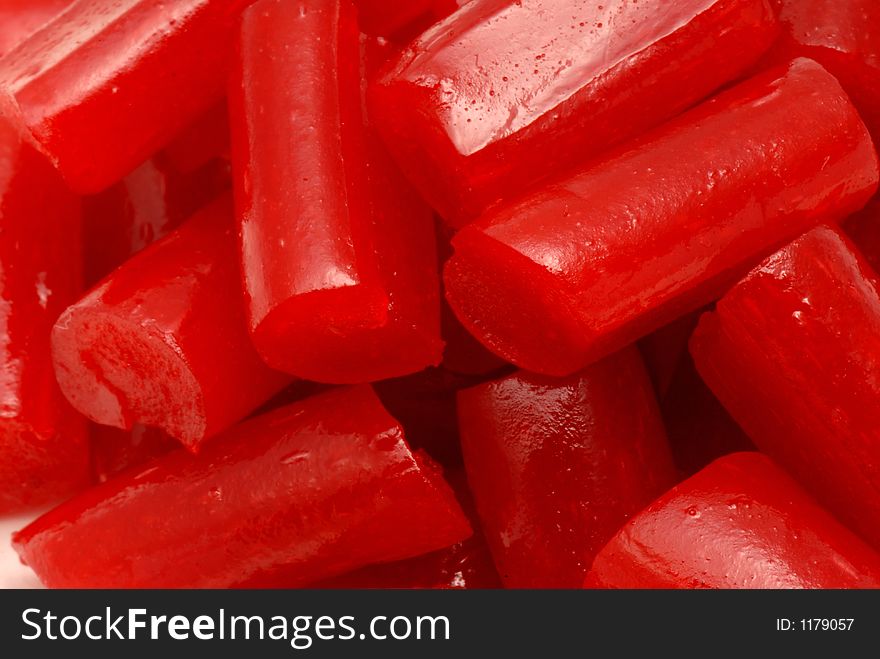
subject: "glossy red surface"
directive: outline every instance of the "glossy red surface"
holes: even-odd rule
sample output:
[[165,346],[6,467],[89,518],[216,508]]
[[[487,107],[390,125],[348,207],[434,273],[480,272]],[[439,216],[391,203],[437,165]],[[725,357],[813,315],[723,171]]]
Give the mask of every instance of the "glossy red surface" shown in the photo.
[[229,189],[231,184],[228,163],[220,159],[210,160],[197,170],[183,174],[167,164],[161,155],[146,162],[118,183],[99,194],[84,198],[84,247],[86,284],[92,286],[133,255],[168,234],[197,211]]
[[753,589],[880,588],[880,556],[821,508],[791,478],[767,457],[757,453],[738,453],[720,459],[658,499],[630,521],[598,555],[584,585],[595,588],[748,588]]
[[747,69],[769,47],[776,34],[775,18],[766,0],[681,0],[676,2],[609,0],[599,5],[591,0],[488,0],[470,3],[420,36],[372,88],[372,101],[379,127],[407,175],[447,221],[458,228],[479,215],[492,203],[514,196],[675,115]]
[[[309,588],[332,589],[372,589],[385,588],[408,589],[497,589],[502,587],[487,544],[479,525],[470,495],[467,490],[466,478],[462,468],[447,472],[448,481],[453,488],[474,531],[470,537],[450,547],[402,561],[368,566],[356,571],[311,584]],[[287,587],[283,580],[272,586],[278,588]]]
[[12,126],[0,117],[0,293],[0,514],[50,503],[73,492],[89,483],[88,448],[84,423],[67,403],[56,385],[49,352],[49,333],[59,313],[81,293],[80,210],[78,200],[66,191],[49,163],[22,140]]
[[371,566],[334,578],[310,584],[309,588],[324,589],[425,589],[448,590],[497,589],[502,587],[484,538],[471,538],[445,549],[402,561]]
[[0,0],[0,57],[9,52],[73,2],[73,0]]
[[458,409],[462,445],[469,484],[499,573],[506,587],[529,588],[580,588],[593,557],[629,517],[675,482],[674,468],[649,379],[636,349],[632,347],[561,381],[522,372],[459,392]]
[[241,300],[231,201],[227,196],[212,203],[172,233],[126,262],[60,317],[52,332],[52,352],[59,385],[74,407],[94,422],[126,429],[137,423],[159,427],[195,451],[204,440],[242,418],[285,386],[291,378],[268,368],[259,358],[248,337],[243,304]]
[[[443,356],[441,365],[443,369],[466,376],[483,376],[492,374],[510,365],[500,357],[491,352],[470,333],[460,322],[444,297],[441,301],[441,333],[444,344]],[[451,240],[454,234],[437,218],[435,225],[438,245],[439,259],[442,267],[452,254]]]
[[819,62],[838,78],[860,111],[876,140],[880,139],[880,4],[875,0],[771,0],[778,13],[781,29],[781,36],[765,61],[769,63],[786,61],[796,57],[807,56]]
[[[230,90],[234,168],[246,295],[249,306],[251,334],[260,353],[271,366],[310,380],[334,383],[355,383],[405,375],[439,363],[442,355],[439,312],[439,282],[431,212],[406,184],[363,121],[360,40],[351,5],[339,1],[309,0],[298,3],[262,0],[245,13],[239,51],[241,63]],[[288,48],[291,38],[299,44],[296,49]]]
[[129,468],[144,464],[154,459],[162,456],[180,447],[180,443],[162,430],[137,424],[130,430],[123,430],[107,426],[92,424],[90,428],[90,442],[93,474],[97,482],[103,482]]
[[368,386],[334,390],[243,423],[208,445],[198,457],[179,450],[141,469],[132,470],[52,510],[15,536],[16,550],[48,587],[225,587],[270,578],[273,572],[283,569],[288,579],[298,570],[299,578],[290,585],[301,585],[369,564],[397,560],[439,549],[465,539],[472,532],[449,486],[441,479],[435,466],[409,451],[400,426],[388,415]]
[[878,158],[866,128],[835,79],[814,62],[803,59],[740,84],[573,177],[495,211],[458,233],[453,242],[456,252],[445,268],[446,297],[467,329],[498,354],[525,369],[555,375],[566,375],[718,297],[732,281],[778,246],[821,221],[834,222],[862,207],[878,187]]
[[880,549],[880,371],[880,282],[872,269],[838,230],[819,226],[764,261],[718,303],[716,313],[704,315],[691,340],[691,350],[702,377],[759,448],[798,478],[827,508]]
[[96,193],[126,175],[222,98],[235,28],[242,10],[254,0],[177,0],[168,3],[151,0],[77,0],[75,4],[8,54],[0,66],[0,87],[13,96],[22,121],[71,186],[80,193]]

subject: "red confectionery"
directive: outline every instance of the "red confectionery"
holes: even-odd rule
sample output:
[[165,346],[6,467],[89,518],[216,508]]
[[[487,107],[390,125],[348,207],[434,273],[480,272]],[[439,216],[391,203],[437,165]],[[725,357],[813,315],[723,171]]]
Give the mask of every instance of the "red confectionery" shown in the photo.
[[876,272],[880,272],[880,196],[876,196],[864,209],[846,219],[841,225],[843,229],[856,245]]
[[21,120],[73,189],[83,193],[96,193],[126,175],[222,98],[234,33],[241,11],[254,0],[177,0],[163,3],[152,0],[78,0],[69,8],[10,52],[0,66],[0,87],[13,96]]
[[0,0],[0,58],[10,51],[71,4],[74,0]]
[[175,449],[180,447],[180,443],[166,433],[159,429],[136,424],[128,431],[112,427],[93,424],[90,430],[92,465],[93,473],[97,482],[104,482],[113,476],[131,467],[142,465]]
[[737,453],[720,459],[670,491],[629,521],[597,556],[584,586],[592,588],[643,589],[745,588],[750,589],[844,589],[880,587],[880,556],[815,503],[790,477],[767,457],[757,453]]
[[509,365],[503,359],[493,354],[463,327],[446,301],[444,299],[441,310],[441,319],[442,335],[445,343],[442,366],[449,371],[467,376],[483,376],[495,372]]
[[243,267],[251,333],[260,354],[271,366],[310,380],[334,383],[355,383],[405,375],[439,363],[442,355],[436,249],[431,212],[405,183],[364,121],[362,99],[361,43],[351,4],[337,0],[304,0],[295,4],[280,0],[261,0],[244,14],[238,68],[230,94],[237,210],[241,224]]
[[876,139],[880,139],[880,3],[875,0],[772,0],[777,10],[781,27],[781,37],[766,59],[768,63],[784,61],[803,56],[815,59],[836,76],[857,106]]
[[13,538],[20,556],[48,587],[162,588],[218,588],[270,579],[281,569],[291,588],[375,563],[393,561],[429,552],[461,541],[472,533],[452,491],[429,461],[411,453],[399,425],[386,412],[368,386],[325,393],[235,426],[196,456],[177,450],[141,469],[130,470],[47,513]]
[[205,205],[230,188],[229,164],[219,159],[211,160],[195,171],[183,174],[166,164],[161,157],[146,162],[122,180],[101,193],[84,199],[84,234],[85,274],[87,285],[93,285],[133,255],[152,243],[162,238]]
[[[467,376],[482,376],[496,372],[508,365],[503,359],[492,353],[464,328],[444,298],[441,302],[441,334],[445,344],[443,353],[442,368],[455,373]],[[440,263],[444,263],[452,255],[451,238],[451,231],[439,221],[435,223]]]
[[249,340],[241,297],[231,202],[227,195],[203,209],[181,227],[125,263],[61,316],[52,332],[52,350],[57,378],[65,395],[81,413],[97,423],[126,429],[137,423],[159,427],[195,451],[204,439],[230,426],[288,384],[290,377],[269,369],[260,359]]
[[71,494],[89,482],[89,458],[85,423],[69,406],[56,385],[49,351],[49,333],[59,313],[81,293],[80,210],[78,200],[66,191],[49,163],[33,150],[5,120],[0,119],[0,304],[0,514],[49,503]]
[[660,407],[675,462],[684,475],[690,476],[718,458],[731,453],[756,450],[754,444],[708,388],[697,372],[690,355],[685,352],[661,402]]
[[[359,570],[326,580],[310,584],[309,588],[324,589],[375,589],[384,588],[407,589],[497,589],[502,587],[487,544],[479,525],[467,487],[463,470],[457,469],[448,474],[448,481],[454,489],[474,531],[472,536],[450,547],[402,561],[368,566]],[[282,580],[269,586],[275,588],[286,588],[286,581]]]
[[[338,577],[310,584],[309,588],[324,589],[433,589],[452,590],[475,589],[498,589],[502,587],[484,538],[476,536],[445,549],[402,561],[372,566]],[[286,584],[277,587],[286,588]]]
[[718,297],[728,285],[769,252],[820,221],[834,222],[862,207],[878,187],[878,159],[865,126],[836,80],[814,61],[801,59],[748,81],[676,119],[593,168],[493,212],[460,232],[454,240],[455,254],[445,267],[446,297],[465,326],[496,353],[523,368],[552,375],[566,375]]
[[508,588],[579,588],[596,553],[622,525],[624,521],[675,482],[675,473],[652,387],[637,350],[631,348],[595,364],[575,376],[559,380],[521,372],[458,393],[459,424],[468,479],[499,574]]
[[724,297],[713,314],[704,315],[691,340],[691,350],[701,376],[759,448],[795,476],[826,508],[880,549],[880,313],[880,280],[864,259],[837,229],[818,227],[767,259]]
[[410,451],[400,426],[388,415],[368,386],[331,391],[238,425],[210,444],[197,457],[178,450],[142,469],[129,471],[47,513],[13,538],[18,553],[48,587],[230,587],[246,582],[270,581],[276,571],[283,571],[291,588],[375,563],[395,561],[446,547],[467,538],[472,532],[452,492],[432,463]]
[[372,101],[379,126],[406,173],[446,220],[459,228],[497,201],[518,195],[540,181],[559,174],[612,146],[672,117],[750,67],[771,44],[778,30],[768,0],[681,0],[672,4],[658,0],[628,1],[488,0],[470,3],[420,36],[372,88]]

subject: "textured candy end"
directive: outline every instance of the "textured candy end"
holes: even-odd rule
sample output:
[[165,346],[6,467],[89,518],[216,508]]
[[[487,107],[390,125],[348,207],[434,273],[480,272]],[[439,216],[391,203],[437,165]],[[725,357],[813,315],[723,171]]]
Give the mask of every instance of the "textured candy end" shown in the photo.
[[183,357],[175,349],[172,338],[129,318],[122,318],[112,313],[88,308],[89,296],[84,303],[70,308],[58,321],[52,331],[52,354],[57,378],[63,393],[76,409],[96,423],[128,429],[136,422],[161,428],[193,451],[204,438],[208,428],[200,385]]
[[438,337],[418,327],[408,326],[396,320],[389,312],[388,298],[378,286],[359,285],[309,293],[291,298],[271,311],[251,334],[261,356],[271,367],[311,381],[335,384],[358,384],[410,374],[439,363],[442,357],[443,344]]
[[587,334],[569,311],[569,302],[552,275],[546,269],[474,228],[466,228],[454,238],[455,255],[446,263],[444,275],[447,299],[462,324],[488,348],[508,361],[529,371],[556,376],[571,375],[590,361],[585,340]]

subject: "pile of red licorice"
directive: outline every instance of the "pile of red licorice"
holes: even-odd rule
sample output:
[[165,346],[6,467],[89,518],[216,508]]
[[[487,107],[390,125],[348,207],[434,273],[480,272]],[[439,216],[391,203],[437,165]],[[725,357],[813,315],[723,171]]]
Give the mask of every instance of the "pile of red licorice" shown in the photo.
[[875,138],[880,138],[880,2],[873,0],[535,0],[0,0],[0,514],[18,513],[62,502],[13,537],[19,556],[48,587],[880,588],[880,276],[880,208]]

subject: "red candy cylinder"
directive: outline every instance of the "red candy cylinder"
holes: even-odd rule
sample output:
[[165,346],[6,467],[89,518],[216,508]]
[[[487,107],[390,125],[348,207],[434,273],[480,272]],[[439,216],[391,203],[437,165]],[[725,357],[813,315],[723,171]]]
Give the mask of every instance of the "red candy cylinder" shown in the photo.
[[491,213],[459,233],[453,242],[456,251],[445,270],[447,298],[465,326],[495,352],[524,369],[555,375],[566,375],[716,298],[734,280],[773,249],[820,221],[836,221],[863,206],[877,188],[878,158],[866,128],[836,80],[816,63],[802,58],[785,67],[749,80],[669,123],[595,167]]
[[822,226],[801,237],[763,262],[719,302],[715,313],[704,315],[691,340],[691,350],[702,378],[758,446],[792,474],[830,510],[880,549],[880,320],[880,279],[838,230]]
[[432,10],[432,0],[406,0],[402,2],[398,0],[353,0],[354,4],[357,9],[357,17],[360,28],[367,34],[382,36],[392,35],[407,27]]
[[357,383],[405,375],[439,363],[442,356],[436,247],[431,213],[403,181],[363,122],[360,39],[353,8],[347,0],[305,0],[295,3],[278,0],[261,0],[244,14],[238,69],[230,94],[237,209],[240,221],[243,268],[251,334],[260,354],[271,366],[309,380],[333,383]]
[[242,418],[291,381],[289,377],[270,369],[260,360],[247,335],[240,287],[230,200],[225,196],[204,209],[174,232],[129,260],[60,317],[52,332],[52,352],[59,384],[74,407],[96,423],[129,429],[136,422],[161,428],[194,451],[202,441]]
[[25,142],[6,121],[0,117],[0,514],[45,504],[68,495],[89,482],[89,457],[85,424],[64,399],[56,384],[49,352],[49,333],[59,313],[81,293],[80,210],[78,200],[66,191],[49,163]]
[[636,349],[630,348],[568,378],[556,380],[523,372],[458,392],[458,411],[462,444],[469,483],[498,571],[507,587],[579,588],[593,557],[630,515],[634,514],[675,481],[674,469],[650,381]]
[[453,494],[430,462],[410,452],[399,425],[389,416],[368,387],[330,391],[241,424],[205,448],[198,457],[178,450],[140,470],[132,470],[54,509],[14,536],[16,550],[48,587],[228,587],[284,569],[291,587],[331,576],[369,564],[402,559],[448,546],[469,536],[470,528]]
[[850,96],[876,139],[880,139],[880,4],[875,0],[772,0],[779,17],[781,35],[765,62],[787,61],[795,57],[810,57],[819,62],[839,80]]
[[168,3],[151,0],[76,0],[73,5],[9,53],[0,66],[0,87],[12,95],[22,122],[61,172],[70,186],[81,193],[93,193],[104,189],[136,167],[222,98],[234,33],[241,11],[254,0],[177,0]]
[[486,0],[469,4],[419,37],[381,78],[372,91],[375,113],[387,142],[414,183],[447,221],[459,228],[497,201],[520,195],[525,190],[673,116],[746,70],[768,48],[776,34],[775,17],[766,0],[647,0],[608,0],[602,3],[549,0]]
[[129,468],[141,465],[180,447],[179,442],[157,428],[135,424],[131,430],[127,431],[107,426],[93,424],[89,431],[93,474],[96,482],[103,482]]
[[584,585],[595,588],[659,588],[663,589],[730,588],[766,589],[823,588],[843,589],[880,587],[880,556],[822,509],[770,459],[758,453],[737,453],[719,459],[657,500],[628,522],[598,555]]
[[[378,589],[382,588],[407,589],[496,589],[502,587],[484,536],[480,529],[473,510],[473,503],[466,489],[464,470],[457,469],[445,474],[456,495],[474,531],[470,537],[456,544],[436,551],[400,561],[370,565],[358,570],[310,584],[309,589]],[[268,582],[244,584],[244,587],[283,588],[289,587],[284,574]],[[299,576],[294,568],[294,580]]]

